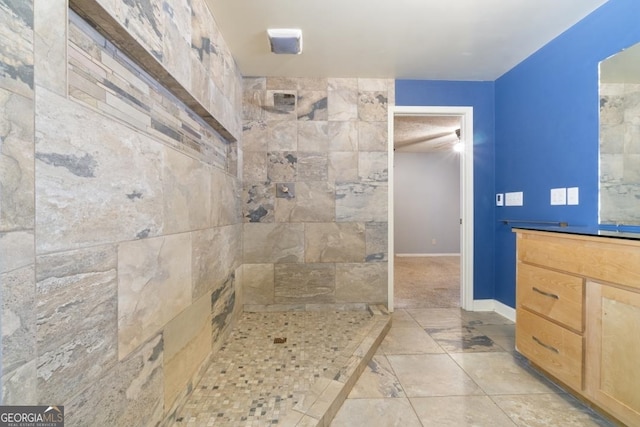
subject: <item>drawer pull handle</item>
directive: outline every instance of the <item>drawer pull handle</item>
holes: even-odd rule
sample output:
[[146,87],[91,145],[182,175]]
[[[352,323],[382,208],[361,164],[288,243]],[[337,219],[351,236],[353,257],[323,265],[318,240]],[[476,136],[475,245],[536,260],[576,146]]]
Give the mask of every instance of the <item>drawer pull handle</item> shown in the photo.
[[536,336],[532,336],[532,339],[537,343],[543,347],[558,354],[561,352],[556,348],[552,346],[546,344],[539,340]]
[[541,290],[536,287],[532,287],[533,291],[534,291],[542,295],[555,299],[559,300],[559,296],[555,294],[549,293]]

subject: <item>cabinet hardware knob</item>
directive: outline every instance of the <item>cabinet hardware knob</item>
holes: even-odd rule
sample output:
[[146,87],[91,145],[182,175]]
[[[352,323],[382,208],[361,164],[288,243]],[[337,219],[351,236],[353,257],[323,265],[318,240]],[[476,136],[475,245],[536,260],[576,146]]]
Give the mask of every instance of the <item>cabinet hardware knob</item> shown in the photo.
[[559,296],[555,294],[549,293],[541,290],[536,287],[532,287],[533,291],[534,291],[545,296],[555,299],[559,300]]
[[546,344],[539,340],[536,336],[532,336],[532,339],[537,343],[543,347],[558,354],[561,352],[556,348],[547,344]]

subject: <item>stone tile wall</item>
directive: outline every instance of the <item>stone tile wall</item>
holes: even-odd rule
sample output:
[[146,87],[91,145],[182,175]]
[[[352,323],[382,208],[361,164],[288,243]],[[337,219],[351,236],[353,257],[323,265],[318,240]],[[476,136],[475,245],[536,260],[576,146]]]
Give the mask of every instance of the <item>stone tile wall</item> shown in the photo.
[[638,201],[640,197],[640,84],[601,83],[600,90],[600,222],[606,224],[640,224],[640,212],[638,208]]
[[244,79],[243,128],[243,234],[245,310],[295,308],[319,304],[387,303],[387,157],[388,106],[394,103],[394,80],[326,78],[315,79],[259,77]]
[[33,1],[20,2],[0,0],[0,84],[0,299],[2,314],[2,335],[0,348],[2,385],[2,404],[35,403],[36,342],[35,302],[35,259],[34,236],[35,227],[34,182],[34,21]]
[[[2,404],[64,404],[67,425],[155,425],[170,416],[202,373],[241,310],[242,254],[241,180],[236,167],[239,153],[194,113],[167,94],[109,44],[79,31],[80,25],[67,25],[69,13],[66,0],[0,1],[0,35],[6,42],[0,43],[0,141],[1,145],[0,274],[2,305]],[[181,32],[215,41],[205,49],[187,49],[188,56],[216,55],[221,65],[201,67],[207,82],[206,93],[191,84],[187,89],[211,101],[211,111],[231,111],[219,117],[231,130],[240,123],[241,101],[239,73],[214,25],[193,30],[198,13],[205,22],[214,22],[202,0],[180,3],[180,12],[177,3],[132,2],[108,1],[146,46],[182,50],[182,43],[167,35],[159,45],[146,39],[148,27],[124,14],[128,9],[150,4],[164,22],[174,19]],[[171,69],[178,80],[186,78],[179,68]]]

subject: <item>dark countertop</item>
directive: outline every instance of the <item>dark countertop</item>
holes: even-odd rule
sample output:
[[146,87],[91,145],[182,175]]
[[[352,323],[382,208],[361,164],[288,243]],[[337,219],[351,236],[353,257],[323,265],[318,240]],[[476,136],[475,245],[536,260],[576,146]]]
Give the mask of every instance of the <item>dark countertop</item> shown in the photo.
[[555,225],[518,225],[515,221],[511,228],[516,229],[529,230],[551,232],[573,234],[591,236],[596,236],[617,238],[635,240],[640,240],[640,231],[619,231],[614,228],[616,227],[611,225],[612,229],[607,229],[603,227],[593,226],[567,226],[563,227]]

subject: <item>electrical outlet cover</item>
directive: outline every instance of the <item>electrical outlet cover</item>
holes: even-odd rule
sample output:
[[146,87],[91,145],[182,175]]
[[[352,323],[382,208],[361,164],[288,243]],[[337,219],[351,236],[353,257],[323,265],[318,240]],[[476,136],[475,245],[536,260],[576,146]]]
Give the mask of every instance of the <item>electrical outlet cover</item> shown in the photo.
[[579,205],[579,187],[570,187],[572,188],[567,188],[567,204],[570,205]]
[[555,188],[550,190],[550,204],[553,205],[566,205],[567,203],[566,198],[567,200],[567,193],[566,188]]
[[505,206],[523,206],[523,192],[508,192],[510,193],[505,193]]

